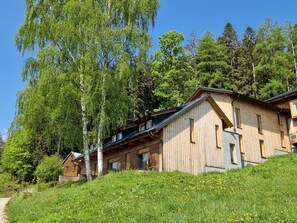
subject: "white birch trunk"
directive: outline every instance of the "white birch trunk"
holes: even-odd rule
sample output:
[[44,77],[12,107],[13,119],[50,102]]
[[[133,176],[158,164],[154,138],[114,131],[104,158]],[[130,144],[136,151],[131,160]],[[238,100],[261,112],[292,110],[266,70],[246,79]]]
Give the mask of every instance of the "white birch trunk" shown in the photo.
[[104,134],[105,118],[104,116],[105,112],[106,98],[105,83],[106,75],[104,72],[103,76],[102,85],[102,89],[101,91],[102,95],[101,102],[100,115],[100,119],[98,127],[97,144],[97,151],[98,169],[98,176],[103,176],[103,140]]
[[83,149],[85,162],[86,172],[86,176],[88,181],[90,181],[92,180],[91,167],[90,162],[89,147],[88,142],[87,123],[87,119],[86,108],[83,95],[84,95],[84,89],[83,74],[80,74],[80,82],[81,100],[82,119],[83,129]]

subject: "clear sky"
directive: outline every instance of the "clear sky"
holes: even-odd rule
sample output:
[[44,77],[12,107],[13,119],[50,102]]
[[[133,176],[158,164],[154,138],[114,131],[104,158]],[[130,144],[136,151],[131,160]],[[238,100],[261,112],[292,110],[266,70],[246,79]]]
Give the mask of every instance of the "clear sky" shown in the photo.
[[[270,17],[273,21],[277,20],[281,24],[288,21],[297,22],[297,0],[161,0],[161,5],[155,26],[151,32],[153,39],[153,47],[152,52],[158,48],[158,37],[171,30],[175,30],[184,34],[187,40],[193,30],[200,37],[207,31],[213,32],[216,36],[220,35],[226,22],[231,22],[241,37],[246,27],[251,25],[256,30],[266,17]],[[21,73],[24,63],[24,59],[17,51],[14,45],[14,37],[17,30],[24,20],[25,8],[25,0],[6,0],[1,2],[0,13],[0,104],[0,131],[3,136],[6,136],[6,132],[14,116],[15,108],[16,95],[24,86],[21,80]]]

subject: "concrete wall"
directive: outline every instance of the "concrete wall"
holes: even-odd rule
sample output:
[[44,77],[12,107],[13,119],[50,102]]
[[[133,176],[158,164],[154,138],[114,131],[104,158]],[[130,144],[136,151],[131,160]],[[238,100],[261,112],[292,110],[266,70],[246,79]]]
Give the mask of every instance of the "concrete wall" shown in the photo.
[[[223,131],[222,138],[223,136],[223,145],[225,160],[225,169],[228,170],[228,169],[241,168],[242,166],[240,149],[239,138],[238,134],[226,131]],[[231,153],[230,144],[234,144],[235,146],[237,161],[237,163],[235,164],[231,162]]]

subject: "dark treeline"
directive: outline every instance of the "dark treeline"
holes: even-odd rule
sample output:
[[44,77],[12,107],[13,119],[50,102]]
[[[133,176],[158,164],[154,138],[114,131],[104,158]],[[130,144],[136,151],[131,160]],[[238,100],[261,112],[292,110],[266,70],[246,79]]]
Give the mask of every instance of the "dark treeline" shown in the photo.
[[[230,89],[245,95],[260,99],[265,99],[294,88],[297,83],[297,64],[296,60],[297,34],[297,26],[290,23],[281,25],[268,19],[257,30],[247,27],[241,40],[231,23],[226,24],[221,35],[216,37],[210,32],[206,32],[201,38],[192,33],[190,40],[185,40],[183,34],[173,31],[166,33],[159,38],[159,49],[148,59],[144,60],[143,55],[134,53],[133,45],[116,46],[114,58],[118,58],[118,48],[124,52],[114,67],[109,68],[106,82],[102,82],[102,73],[106,72],[105,67],[99,74],[96,69],[92,69],[91,54],[82,60],[82,64],[86,64],[83,97],[80,86],[80,80],[76,78],[76,71],[72,71],[71,63],[60,61],[64,56],[64,51],[58,51],[59,58],[53,57],[53,66],[48,66],[47,62],[55,48],[37,55],[40,59],[38,63],[28,60],[23,77],[27,84],[27,88],[18,94],[17,105],[17,113],[10,129],[10,134],[2,156],[2,166],[19,178],[27,180],[32,178],[32,173],[43,157],[57,153],[64,158],[71,150],[81,152],[84,145],[81,99],[85,102],[86,110],[86,127],[88,139],[88,146],[96,145],[98,132],[95,127],[104,119],[104,135],[108,136],[114,129],[122,127],[128,122],[156,111],[180,105],[200,86]],[[104,89],[104,113],[100,112],[102,107],[102,89]],[[150,39],[146,36],[139,41],[146,41]],[[107,52],[103,48],[102,53]]]

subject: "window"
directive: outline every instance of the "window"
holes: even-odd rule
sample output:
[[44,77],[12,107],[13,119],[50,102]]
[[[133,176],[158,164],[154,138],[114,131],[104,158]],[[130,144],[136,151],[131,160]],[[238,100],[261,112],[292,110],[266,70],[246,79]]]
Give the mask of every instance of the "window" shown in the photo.
[[117,139],[116,135],[113,135],[112,138],[112,143],[117,141]]
[[237,157],[236,153],[235,144],[230,144],[230,148],[231,162],[233,164],[237,164]]
[[194,119],[190,119],[190,141],[191,143],[195,143],[195,134],[194,123]]
[[123,136],[122,132],[121,132],[117,134],[117,140],[121,140],[123,137]]
[[297,100],[293,100],[295,101],[290,101],[290,106],[291,116],[293,119],[297,118]]
[[277,114],[278,120],[278,124],[281,125],[282,125],[282,121],[280,113]]
[[257,121],[258,129],[258,133],[262,134],[262,126],[261,115],[257,114]]
[[216,139],[216,146],[217,148],[221,148],[221,133],[219,127],[219,125],[215,125]]
[[139,132],[142,131],[146,130],[145,129],[145,123],[141,123],[140,125],[139,123]]
[[150,153],[148,152],[146,153],[140,154],[139,157],[139,170],[148,170],[150,161]]
[[69,170],[69,166],[65,166],[65,172],[68,172]]
[[242,135],[239,135],[239,136],[240,150],[242,154],[244,154],[244,150],[243,139]]
[[239,108],[235,108],[235,114],[236,126],[237,128],[241,128],[241,116],[240,109]]
[[118,172],[120,169],[120,163],[118,162],[110,162],[109,165],[109,171]]
[[267,158],[267,155],[265,145],[263,140],[260,140],[259,143],[260,143],[260,147],[261,157],[263,158]]
[[146,129],[148,129],[152,127],[152,120],[150,120],[146,122]]
[[284,149],[285,147],[285,143],[284,136],[284,132],[282,131],[280,131],[281,141],[281,145]]

